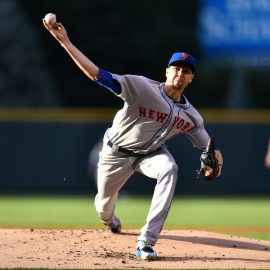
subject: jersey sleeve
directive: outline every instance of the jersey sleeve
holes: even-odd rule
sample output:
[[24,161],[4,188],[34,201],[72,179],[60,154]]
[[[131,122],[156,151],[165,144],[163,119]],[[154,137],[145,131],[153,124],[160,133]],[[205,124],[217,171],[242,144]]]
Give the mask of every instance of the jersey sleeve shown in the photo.
[[200,113],[190,104],[189,108],[188,108],[187,112],[192,120],[194,124],[194,128],[186,132],[186,135],[191,142],[192,142],[193,146],[200,149],[200,150],[204,150],[206,148],[208,141],[209,136],[207,131],[206,130],[204,125],[204,121]]
[[[149,83],[149,79],[146,78],[142,76],[134,75],[126,74],[128,75],[120,75],[111,73],[100,68],[99,73],[99,77],[95,82],[103,86],[121,98],[126,102],[130,104],[135,102],[136,101],[138,97],[142,96],[142,94],[146,87],[146,84]],[[148,94],[146,93],[144,92],[144,94]]]
[[112,92],[118,95],[121,94],[122,90],[121,84],[119,83],[117,79],[115,79],[111,73],[102,69],[100,69],[99,72],[99,78],[95,82],[103,86]]
[[186,135],[190,141],[191,141],[193,145],[203,151],[206,148],[208,141],[209,136],[208,133],[205,128],[203,124],[199,126],[186,133]]

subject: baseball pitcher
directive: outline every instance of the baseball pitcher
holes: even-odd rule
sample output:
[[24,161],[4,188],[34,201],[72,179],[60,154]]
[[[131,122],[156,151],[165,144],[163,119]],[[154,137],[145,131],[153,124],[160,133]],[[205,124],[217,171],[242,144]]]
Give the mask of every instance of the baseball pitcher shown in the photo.
[[[145,260],[155,259],[157,255],[153,248],[157,241],[170,209],[177,180],[178,167],[173,157],[165,146],[166,141],[177,135],[184,134],[188,137],[193,145],[202,150],[205,158],[205,152],[210,137],[205,129],[201,115],[190,103],[183,93],[192,81],[196,67],[194,58],[190,54],[183,52],[174,53],[170,59],[165,70],[166,82],[159,82],[142,76],[113,74],[97,66],[76,47],[71,42],[63,25],[58,22],[50,24],[43,19],[44,25],[71,57],[79,68],[93,81],[106,88],[123,100],[123,108],[118,111],[111,126],[104,134],[103,144],[98,163],[98,190],[95,200],[96,210],[102,223],[109,227],[113,233],[121,233],[121,222],[114,214],[117,197],[120,190],[134,172],[138,172],[150,178],[155,179],[156,183],[146,223],[141,229],[140,234],[137,239],[136,256]],[[204,177],[213,179],[220,175],[223,162],[221,152],[215,146],[213,158],[215,162],[202,163],[204,168],[198,173]],[[211,168],[212,164],[218,168]],[[201,161],[205,161],[204,157]]]

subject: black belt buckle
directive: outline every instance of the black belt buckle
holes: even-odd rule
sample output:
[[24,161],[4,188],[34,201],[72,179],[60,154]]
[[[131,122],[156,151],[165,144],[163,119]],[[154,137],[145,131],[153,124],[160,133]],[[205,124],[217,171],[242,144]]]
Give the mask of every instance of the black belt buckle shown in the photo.
[[119,152],[127,154],[135,157],[140,157],[144,155],[142,154],[133,153],[135,152],[124,148],[120,146],[118,146],[114,144],[109,140],[107,143],[107,145],[111,147],[112,151],[115,153]]

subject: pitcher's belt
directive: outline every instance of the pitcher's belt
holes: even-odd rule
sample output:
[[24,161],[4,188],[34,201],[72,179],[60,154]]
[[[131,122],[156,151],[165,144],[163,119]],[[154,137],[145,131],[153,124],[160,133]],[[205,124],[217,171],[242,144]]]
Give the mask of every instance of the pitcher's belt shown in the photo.
[[113,149],[113,152],[118,152],[125,153],[132,156],[138,157],[145,156],[144,154],[135,153],[134,151],[130,150],[127,149],[120,146],[118,146],[114,144],[109,140],[107,143],[107,145]]

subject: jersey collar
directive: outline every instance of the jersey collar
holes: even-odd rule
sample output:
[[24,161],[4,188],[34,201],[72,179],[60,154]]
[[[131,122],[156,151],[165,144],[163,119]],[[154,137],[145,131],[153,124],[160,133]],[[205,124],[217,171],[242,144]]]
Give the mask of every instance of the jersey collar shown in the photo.
[[161,86],[162,86],[161,88],[166,98],[169,100],[178,107],[184,109],[190,108],[189,107],[190,105],[188,100],[187,99],[184,95],[181,96],[181,100],[179,101],[172,100],[170,97],[168,97],[164,89],[164,84],[166,83],[162,83]]

